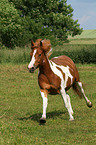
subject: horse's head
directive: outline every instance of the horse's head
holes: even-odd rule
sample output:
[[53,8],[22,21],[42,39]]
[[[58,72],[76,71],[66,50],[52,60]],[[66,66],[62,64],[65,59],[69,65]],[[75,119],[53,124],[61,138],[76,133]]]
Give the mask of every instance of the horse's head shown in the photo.
[[37,39],[35,43],[32,41],[31,42],[31,48],[32,50],[30,54],[31,58],[31,60],[28,66],[29,72],[31,72],[31,73],[35,71],[36,67],[37,69],[43,61],[44,55],[47,55],[51,47],[51,44],[49,43],[50,41],[49,40],[45,40]]

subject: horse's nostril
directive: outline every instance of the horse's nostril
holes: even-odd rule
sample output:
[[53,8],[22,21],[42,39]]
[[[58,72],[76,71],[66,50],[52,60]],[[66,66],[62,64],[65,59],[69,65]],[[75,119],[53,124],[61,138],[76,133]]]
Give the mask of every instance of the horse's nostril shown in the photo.
[[32,67],[29,71],[32,73],[33,71],[34,73],[34,67]]
[[30,68],[28,67],[29,72],[32,73],[35,71],[35,67]]
[[31,70],[34,71],[34,67],[32,67]]

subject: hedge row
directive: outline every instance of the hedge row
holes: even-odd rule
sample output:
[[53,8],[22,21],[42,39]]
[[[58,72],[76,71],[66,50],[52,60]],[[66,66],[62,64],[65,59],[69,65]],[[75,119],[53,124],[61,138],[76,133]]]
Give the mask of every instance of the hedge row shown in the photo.
[[[75,63],[96,63],[96,45],[92,44],[93,45],[79,45],[75,44],[77,45],[68,45],[58,46],[54,47],[53,52],[51,56],[51,58],[56,56],[65,55],[69,56]],[[29,64],[30,58],[29,54],[30,52],[30,48],[28,47],[26,48],[16,48],[13,50],[5,49],[1,49],[0,52],[0,63],[17,63],[15,64],[22,63],[26,63],[28,62]]]
[[58,49],[56,48],[54,52],[53,50],[53,53],[51,57],[63,55],[69,56],[75,63],[96,63],[96,45],[94,44],[90,45],[92,44],[86,45],[85,44],[79,45],[81,44],[77,45],[78,44],[74,45],[64,45],[63,48],[61,46],[59,50],[59,47]]

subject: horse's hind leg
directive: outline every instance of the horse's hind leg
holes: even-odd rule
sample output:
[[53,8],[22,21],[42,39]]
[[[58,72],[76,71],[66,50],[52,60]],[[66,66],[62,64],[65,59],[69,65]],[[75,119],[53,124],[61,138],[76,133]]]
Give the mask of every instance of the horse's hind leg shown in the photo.
[[[75,82],[75,87],[74,91],[76,89],[77,94],[81,97],[85,97],[84,98],[86,102],[88,107],[92,107],[92,103],[91,102],[86,96],[83,89],[82,84],[81,82]],[[73,88],[74,88],[74,87],[73,86]]]
[[61,94],[63,98],[65,105],[65,106],[67,109],[70,117],[70,121],[74,120],[74,117],[71,115],[73,115],[73,111],[71,105],[70,98],[68,94],[67,95],[64,89],[61,89]]

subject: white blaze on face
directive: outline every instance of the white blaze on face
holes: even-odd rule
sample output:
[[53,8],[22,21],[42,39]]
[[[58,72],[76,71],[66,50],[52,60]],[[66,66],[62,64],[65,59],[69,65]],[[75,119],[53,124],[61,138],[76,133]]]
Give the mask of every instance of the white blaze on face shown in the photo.
[[36,48],[33,53],[32,59],[31,60],[28,66],[29,69],[33,67],[35,62],[35,55],[37,51]]

